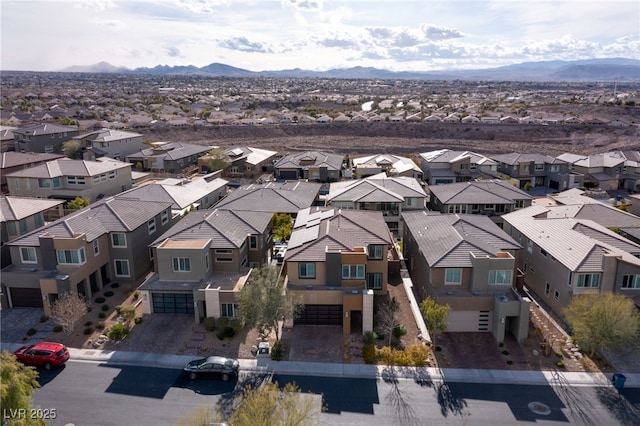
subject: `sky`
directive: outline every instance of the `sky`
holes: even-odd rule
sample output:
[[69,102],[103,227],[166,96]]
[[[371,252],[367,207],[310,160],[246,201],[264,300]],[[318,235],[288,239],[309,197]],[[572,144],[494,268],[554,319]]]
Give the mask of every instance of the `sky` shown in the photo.
[[617,57],[640,59],[640,0],[557,0],[553,1],[533,0],[412,0],[358,0],[344,1],[310,0],[0,0],[0,70],[58,71],[71,66],[84,66],[104,62],[126,68],[185,65],[204,66],[213,63],[221,63],[254,71],[277,70],[298,68],[317,71],[362,66],[398,71],[423,71],[486,68],[531,61],[566,60]]

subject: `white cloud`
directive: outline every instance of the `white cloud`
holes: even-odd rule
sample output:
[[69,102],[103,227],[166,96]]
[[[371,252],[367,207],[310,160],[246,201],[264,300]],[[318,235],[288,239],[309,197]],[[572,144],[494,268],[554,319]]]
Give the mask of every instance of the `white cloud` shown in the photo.
[[264,44],[259,42],[253,42],[249,41],[246,37],[233,37],[220,41],[220,46],[229,49],[233,50],[237,50],[247,52],[252,52],[269,53],[273,51],[271,48]]
[[305,11],[313,12],[322,10],[323,6],[323,0],[282,0],[282,5],[286,7],[292,7],[300,10]]
[[228,0],[177,0],[177,6],[195,14],[210,14],[216,12],[221,5],[226,5]]
[[95,25],[101,26],[114,29],[117,30],[123,30],[127,27],[125,23],[119,20],[115,19],[105,19],[95,18],[90,21],[90,22]]
[[427,24],[420,25],[420,29],[424,34],[427,39],[434,40],[440,40],[458,38],[465,37],[462,33],[457,30],[443,27],[439,26],[435,26]]

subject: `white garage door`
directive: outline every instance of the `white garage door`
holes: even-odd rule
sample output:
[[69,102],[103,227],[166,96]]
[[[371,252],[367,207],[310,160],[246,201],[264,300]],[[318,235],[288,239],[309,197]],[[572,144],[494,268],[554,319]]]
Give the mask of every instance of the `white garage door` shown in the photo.
[[492,314],[490,311],[453,311],[449,313],[448,320],[448,326],[447,331],[452,332],[467,332],[490,331],[491,318]]

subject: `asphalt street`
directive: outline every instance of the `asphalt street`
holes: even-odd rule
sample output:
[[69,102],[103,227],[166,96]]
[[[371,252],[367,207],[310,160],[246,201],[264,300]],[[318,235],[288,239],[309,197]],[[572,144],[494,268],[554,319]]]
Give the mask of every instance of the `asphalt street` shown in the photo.
[[422,425],[426,424],[509,425],[542,422],[546,424],[605,425],[640,425],[640,388],[619,389],[611,387],[565,386],[560,383],[554,386],[505,384],[447,382],[389,377],[385,378],[346,378],[275,374],[271,377],[259,372],[244,372],[237,381],[189,380],[177,369],[70,361],[63,368],[49,372],[41,371],[41,387],[34,395],[34,403],[44,409],[56,409],[56,419],[49,424],[64,425],[71,423],[75,425],[175,425],[185,413],[200,405],[210,406],[222,412],[229,410],[235,396],[247,384],[257,385],[267,378],[282,384],[294,382],[305,392],[313,393],[324,410],[320,416],[321,423],[328,425]]

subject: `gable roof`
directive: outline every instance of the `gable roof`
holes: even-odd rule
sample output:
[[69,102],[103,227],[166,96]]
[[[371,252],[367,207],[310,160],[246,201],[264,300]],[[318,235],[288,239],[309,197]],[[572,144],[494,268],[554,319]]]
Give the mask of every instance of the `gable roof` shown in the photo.
[[234,211],[216,209],[214,210],[199,210],[191,212],[170,229],[152,243],[151,246],[157,247],[168,239],[175,241],[200,240],[210,240],[210,248],[240,248],[246,241],[248,234],[263,234],[274,215],[267,212]]
[[479,256],[496,256],[498,252],[509,250],[516,250],[522,247],[486,216],[476,215],[442,214],[423,211],[415,211],[413,212],[403,212],[402,216],[405,224],[418,245],[422,254],[430,267],[472,267],[470,253]]
[[60,158],[40,165],[7,174],[6,176],[18,177],[41,178],[51,178],[65,176],[94,176],[116,170],[120,169],[131,168],[132,164],[111,159],[100,158],[95,161],[81,160],[74,160],[67,158]]
[[468,158],[471,163],[486,165],[497,165],[496,161],[481,154],[469,151],[455,151],[448,149],[444,149],[421,153],[420,157],[425,161],[429,163],[455,163]]
[[149,157],[156,157],[165,158],[169,160],[175,160],[198,154],[205,154],[211,150],[211,147],[200,145],[181,143],[183,142],[156,142],[152,148],[143,149],[139,152],[133,154],[127,155],[128,159],[144,158]]
[[[308,151],[300,153],[285,156],[279,160],[274,164],[274,168],[291,168],[307,170],[310,167],[325,167],[329,170],[341,170],[344,157],[344,155],[338,154],[328,153],[317,151]],[[314,163],[309,165],[300,163],[309,161]]]
[[534,153],[525,153],[523,154],[514,152],[505,154],[493,155],[491,158],[499,162],[511,165],[516,165],[522,163],[527,163],[544,164],[565,163],[565,161],[547,155]]
[[6,244],[24,246],[39,246],[39,236],[44,234],[61,238],[73,238],[79,234],[85,234],[88,242],[106,233],[113,232],[130,232],[145,224],[162,211],[169,208],[170,204],[156,201],[145,201],[111,197],[92,204],[87,207],[15,239]]
[[351,252],[357,247],[366,247],[372,244],[388,245],[394,243],[381,212],[332,209],[314,207],[302,210],[298,213],[285,257],[285,261],[325,261],[327,251],[336,252],[340,251]]
[[275,151],[266,150],[264,149],[254,148],[246,146],[247,147],[239,147],[232,149],[227,150],[227,153],[230,157],[232,161],[236,161],[239,159],[244,159],[247,163],[255,165],[260,163],[276,155],[278,153]]
[[318,196],[322,184],[309,182],[295,181],[290,182],[269,182],[265,184],[253,184],[241,186],[229,194],[214,206],[214,208],[232,210],[246,210],[259,212],[282,213],[297,214],[299,210],[312,206],[315,202]]
[[64,203],[64,200],[46,199],[27,198],[7,196],[0,196],[0,222],[17,221],[57,206]]
[[502,216],[504,221],[508,223],[572,271],[581,272],[597,272],[602,270],[602,256],[609,254],[617,255],[625,262],[640,266],[640,260],[635,256],[640,254],[640,245],[634,243],[615,233],[591,220],[570,218],[548,218],[549,207],[532,206],[527,208],[515,211]]
[[217,178],[210,181],[203,179],[196,179],[185,184],[177,184],[151,183],[134,188],[115,196],[119,197],[134,198],[147,201],[161,201],[171,203],[172,210],[182,210],[226,185],[229,182],[221,178]]
[[103,128],[91,132],[76,136],[72,139],[79,140],[83,140],[88,139],[95,142],[108,142],[119,141],[125,139],[140,137],[143,135],[142,134],[125,131],[114,129]]
[[402,203],[405,198],[416,197],[426,197],[426,193],[415,178],[407,177],[387,177],[385,173],[381,173],[370,177],[358,180],[337,182],[330,184],[329,194],[327,196],[327,201],[348,201],[364,203],[365,202],[397,202]]
[[44,162],[62,158],[64,157],[64,155],[52,153],[24,153],[12,151],[0,153],[0,168],[4,169],[18,166]]
[[78,126],[66,126],[55,124],[47,123],[45,124],[36,124],[16,129],[13,131],[14,135],[17,134],[35,136],[53,134],[68,132],[78,132]]
[[390,167],[395,173],[402,173],[409,170],[414,170],[421,173],[420,167],[411,159],[407,157],[403,157],[390,154],[383,154],[381,155],[373,155],[364,157],[360,157],[352,159],[352,162],[355,167]]
[[499,179],[474,181],[431,186],[429,188],[430,192],[436,196],[442,204],[512,204],[517,200],[531,200],[533,197],[521,190]]

